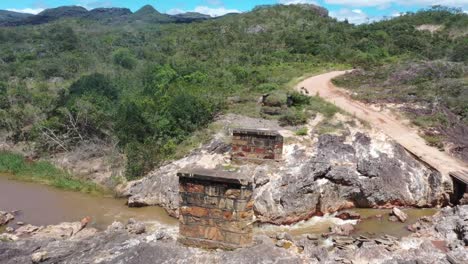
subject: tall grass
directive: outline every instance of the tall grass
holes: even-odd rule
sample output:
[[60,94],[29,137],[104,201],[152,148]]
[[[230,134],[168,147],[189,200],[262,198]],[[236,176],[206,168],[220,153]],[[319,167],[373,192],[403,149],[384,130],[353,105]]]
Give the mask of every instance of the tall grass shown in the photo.
[[14,178],[20,180],[36,182],[48,185],[65,190],[78,191],[88,193],[102,193],[106,190],[93,183],[89,182],[72,177],[69,173],[57,168],[49,162],[43,161],[39,161],[35,162],[26,160],[22,155],[6,152],[0,152],[0,173],[7,173],[13,175]]

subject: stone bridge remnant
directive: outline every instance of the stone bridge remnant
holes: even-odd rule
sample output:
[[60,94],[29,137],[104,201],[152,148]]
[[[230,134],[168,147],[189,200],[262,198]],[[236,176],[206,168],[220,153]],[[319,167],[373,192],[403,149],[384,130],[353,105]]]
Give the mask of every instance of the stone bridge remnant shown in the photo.
[[283,144],[283,138],[277,131],[256,129],[242,129],[238,128],[233,130],[232,149],[231,157],[235,160],[245,159],[258,160],[282,160]]
[[468,171],[455,171],[449,173],[450,177],[451,177],[453,182],[454,192],[451,198],[451,203],[457,205],[461,205],[468,204]]
[[183,170],[176,175],[179,177],[179,201],[180,205],[179,210],[179,236],[178,241],[186,245],[211,249],[215,248],[228,249],[233,249],[250,246],[252,244],[253,228],[253,206],[254,202],[252,196],[252,182],[249,178],[234,172],[228,172],[195,168]]

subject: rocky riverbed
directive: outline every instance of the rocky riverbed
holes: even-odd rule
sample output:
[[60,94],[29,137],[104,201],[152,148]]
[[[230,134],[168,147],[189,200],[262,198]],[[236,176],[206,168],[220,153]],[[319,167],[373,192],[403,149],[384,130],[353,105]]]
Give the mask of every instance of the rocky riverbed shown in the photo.
[[415,233],[401,239],[385,235],[376,239],[362,236],[328,234],[323,236],[305,235],[298,237],[282,234],[272,237],[257,234],[253,247],[231,251],[211,251],[195,248],[188,248],[177,243],[177,228],[166,227],[155,224],[130,221],[126,224],[115,222],[104,231],[100,232],[81,223],[64,223],[54,226],[42,227],[24,226],[11,233],[0,235],[0,263],[152,263],[386,263],[464,263],[468,257],[468,205],[452,208],[446,207],[433,217],[424,217],[412,226]]
[[[289,224],[308,219],[315,215],[321,215],[349,208],[390,208],[394,206],[431,207],[442,206],[448,204],[451,185],[449,181],[407,152],[399,145],[381,133],[367,130],[349,125],[342,132],[336,134],[297,136],[288,129],[280,130],[285,139],[283,155],[284,159],[279,162],[247,163],[235,163],[230,161],[229,129],[228,124],[232,127],[258,124],[263,127],[277,129],[274,122],[260,124],[260,119],[243,118],[241,123],[219,121],[225,127],[211,142],[194,151],[185,158],[172,162],[155,170],[143,179],[129,183],[120,190],[121,194],[127,198],[130,206],[158,205],[164,207],[173,216],[178,216],[178,179],[173,175],[186,166],[197,166],[210,169],[237,170],[242,174],[253,175],[255,186],[255,213],[258,221],[277,224]],[[312,120],[308,126],[312,132],[317,122]],[[342,117],[346,123],[347,117]]]

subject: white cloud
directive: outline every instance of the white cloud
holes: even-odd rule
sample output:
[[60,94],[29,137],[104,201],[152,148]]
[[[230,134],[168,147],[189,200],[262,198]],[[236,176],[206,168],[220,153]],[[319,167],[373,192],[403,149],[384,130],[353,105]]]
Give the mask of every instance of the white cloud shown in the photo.
[[195,12],[212,16],[212,17],[216,17],[224,15],[230,13],[240,13],[242,12],[236,9],[228,9],[223,7],[213,8],[205,6],[197,6],[192,10],[172,9],[167,11],[168,14],[172,15],[189,12]]
[[286,5],[301,4],[313,4],[317,5],[317,2],[312,0],[278,0],[278,3]]
[[105,0],[79,0],[79,1],[78,5],[83,7],[89,10],[96,8],[107,8],[112,7],[114,6],[112,2],[113,1]]
[[455,7],[468,7],[468,0],[371,0],[373,1],[367,0],[324,0],[328,4],[333,4],[349,6],[357,6],[374,7],[387,6],[391,4],[406,5],[421,5],[426,6],[437,5],[441,5]]
[[166,13],[170,15],[174,15],[179,14],[187,12],[181,9],[175,8],[173,9],[171,9],[166,12]]
[[341,21],[347,20],[351,23],[356,24],[361,24],[372,21],[377,20],[375,19],[369,18],[367,14],[365,13],[360,9],[354,9],[352,10],[344,8],[337,11],[334,11],[330,12],[330,16],[335,18]]
[[43,11],[45,9],[41,8],[34,8],[36,9],[30,8],[27,8],[23,9],[7,9],[7,11],[17,12],[20,13],[37,14]]

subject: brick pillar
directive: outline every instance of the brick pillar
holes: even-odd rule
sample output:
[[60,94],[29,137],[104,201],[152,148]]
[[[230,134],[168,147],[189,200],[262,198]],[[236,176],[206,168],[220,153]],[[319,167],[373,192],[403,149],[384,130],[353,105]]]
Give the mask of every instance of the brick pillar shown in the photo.
[[178,241],[186,245],[207,248],[215,248],[232,249],[244,247],[251,245],[253,228],[252,224],[254,215],[253,210],[252,185],[251,180],[235,173],[200,169],[199,168],[177,173],[179,180],[179,201],[180,205],[179,230],[179,236]]
[[232,159],[241,159],[264,160],[282,160],[283,144],[283,138],[277,131],[248,129],[233,129],[232,148],[232,154],[231,152]]

